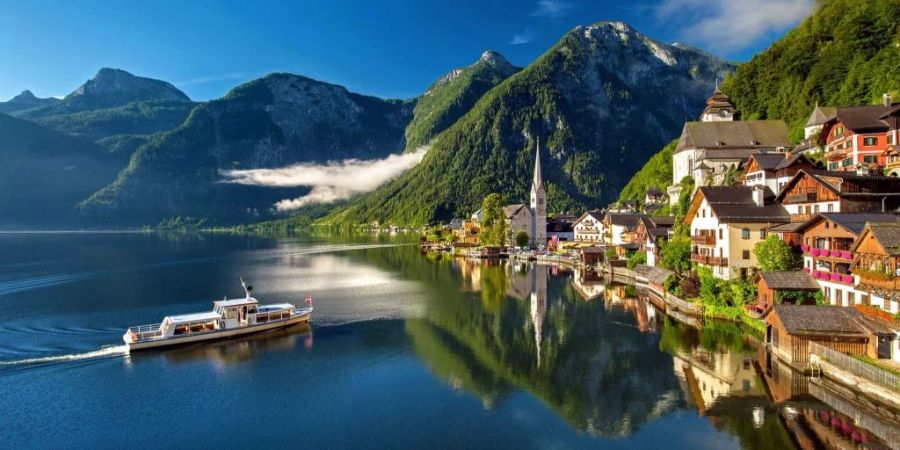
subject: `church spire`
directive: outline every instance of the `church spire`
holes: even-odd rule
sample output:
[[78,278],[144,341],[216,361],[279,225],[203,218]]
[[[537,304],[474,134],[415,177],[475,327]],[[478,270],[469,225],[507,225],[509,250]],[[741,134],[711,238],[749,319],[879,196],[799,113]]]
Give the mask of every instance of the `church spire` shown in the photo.
[[541,170],[540,157],[540,140],[538,136],[537,140],[536,153],[534,170],[533,175],[533,189],[537,189],[543,187],[543,183]]

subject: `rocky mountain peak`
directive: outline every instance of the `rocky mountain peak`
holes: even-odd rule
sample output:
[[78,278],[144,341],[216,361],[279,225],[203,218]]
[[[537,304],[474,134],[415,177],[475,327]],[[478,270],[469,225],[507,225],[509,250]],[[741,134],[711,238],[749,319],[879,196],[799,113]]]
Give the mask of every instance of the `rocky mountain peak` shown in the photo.
[[512,64],[501,54],[495,51],[491,50],[485,50],[479,59],[479,63],[486,63],[493,66],[503,68],[513,68]]
[[29,101],[33,101],[38,99],[31,91],[26,89],[21,92],[21,93],[10,99],[10,101],[15,102]]
[[70,103],[87,103],[105,106],[111,106],[120,105],[135,101],[167,100],[176,101],[190,101],[189,97],[169,83],[164,81],[136,76],[124,70],[109,68],[101,68],[96,75],[67,96],[64,100]]

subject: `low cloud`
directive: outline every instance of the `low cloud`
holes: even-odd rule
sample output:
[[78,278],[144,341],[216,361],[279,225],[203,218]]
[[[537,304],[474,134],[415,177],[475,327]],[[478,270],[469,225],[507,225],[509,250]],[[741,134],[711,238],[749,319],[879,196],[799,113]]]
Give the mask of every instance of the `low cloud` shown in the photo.
[[274,205],[277,211],[285,212],[316,204],[328,204],[349,198],[353,195],[372,191],[419,163],[427,151],[428,147],[421,147],[412,152],[393,155],[377,160],[366,160],[352,159],[324,164],[298,164],[278,169],[259,169],[223,171],[224,182],[246,185],[276,187],[311,187],[310,192],[302,197],[281,200]]
[[657,21],[680,27],[682,39],[695,42],[713,51],[728,52],[744,49],[756,43],[770,33],[785,32],[810,15],[814,7],[814,0],[750,0],[710,2],[706,0],[663,0],[657,8],[655,13]]
[[515,34],[513,36],[509,43],[512,45],[520,45],[530,43],[533,39],[533,32],[530,30],[526,30],[521,33]]
[[558,0],[539,0],[537,9],[531,15],[535,17],[558,18],[566,14],[570,10],[572,5],[566,1]]

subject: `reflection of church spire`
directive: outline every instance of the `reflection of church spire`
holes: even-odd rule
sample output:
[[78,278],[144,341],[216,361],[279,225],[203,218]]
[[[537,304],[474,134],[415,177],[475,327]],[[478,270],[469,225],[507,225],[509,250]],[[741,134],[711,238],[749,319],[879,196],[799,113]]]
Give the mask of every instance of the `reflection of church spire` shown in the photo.
[[540,367],[541,363],[542,335],[543,333],[543,324],[547,309],[547,296],[546,292],[547,278],[546,269],[537,265],[532,272],[531,303],[531,317],[534,328],[534,335],[536,350],[537,366]]

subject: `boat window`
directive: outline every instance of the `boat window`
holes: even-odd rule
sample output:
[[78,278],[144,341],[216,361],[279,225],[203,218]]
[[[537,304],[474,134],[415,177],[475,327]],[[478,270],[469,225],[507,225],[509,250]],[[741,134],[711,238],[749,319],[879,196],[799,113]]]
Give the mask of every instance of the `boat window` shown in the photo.
[[255,306],[250,306],[248,312],[248,313],[253,314],[257,313],[257,307]]
[[176,335],[180,335],[187,334],[189,333],[189,327],[185,324],[180,324],[182,325],[177,325],[174,331],[175,336]]
[[227,308],[226,311],[226,319],[235,319],[236,317],[236,308]]

